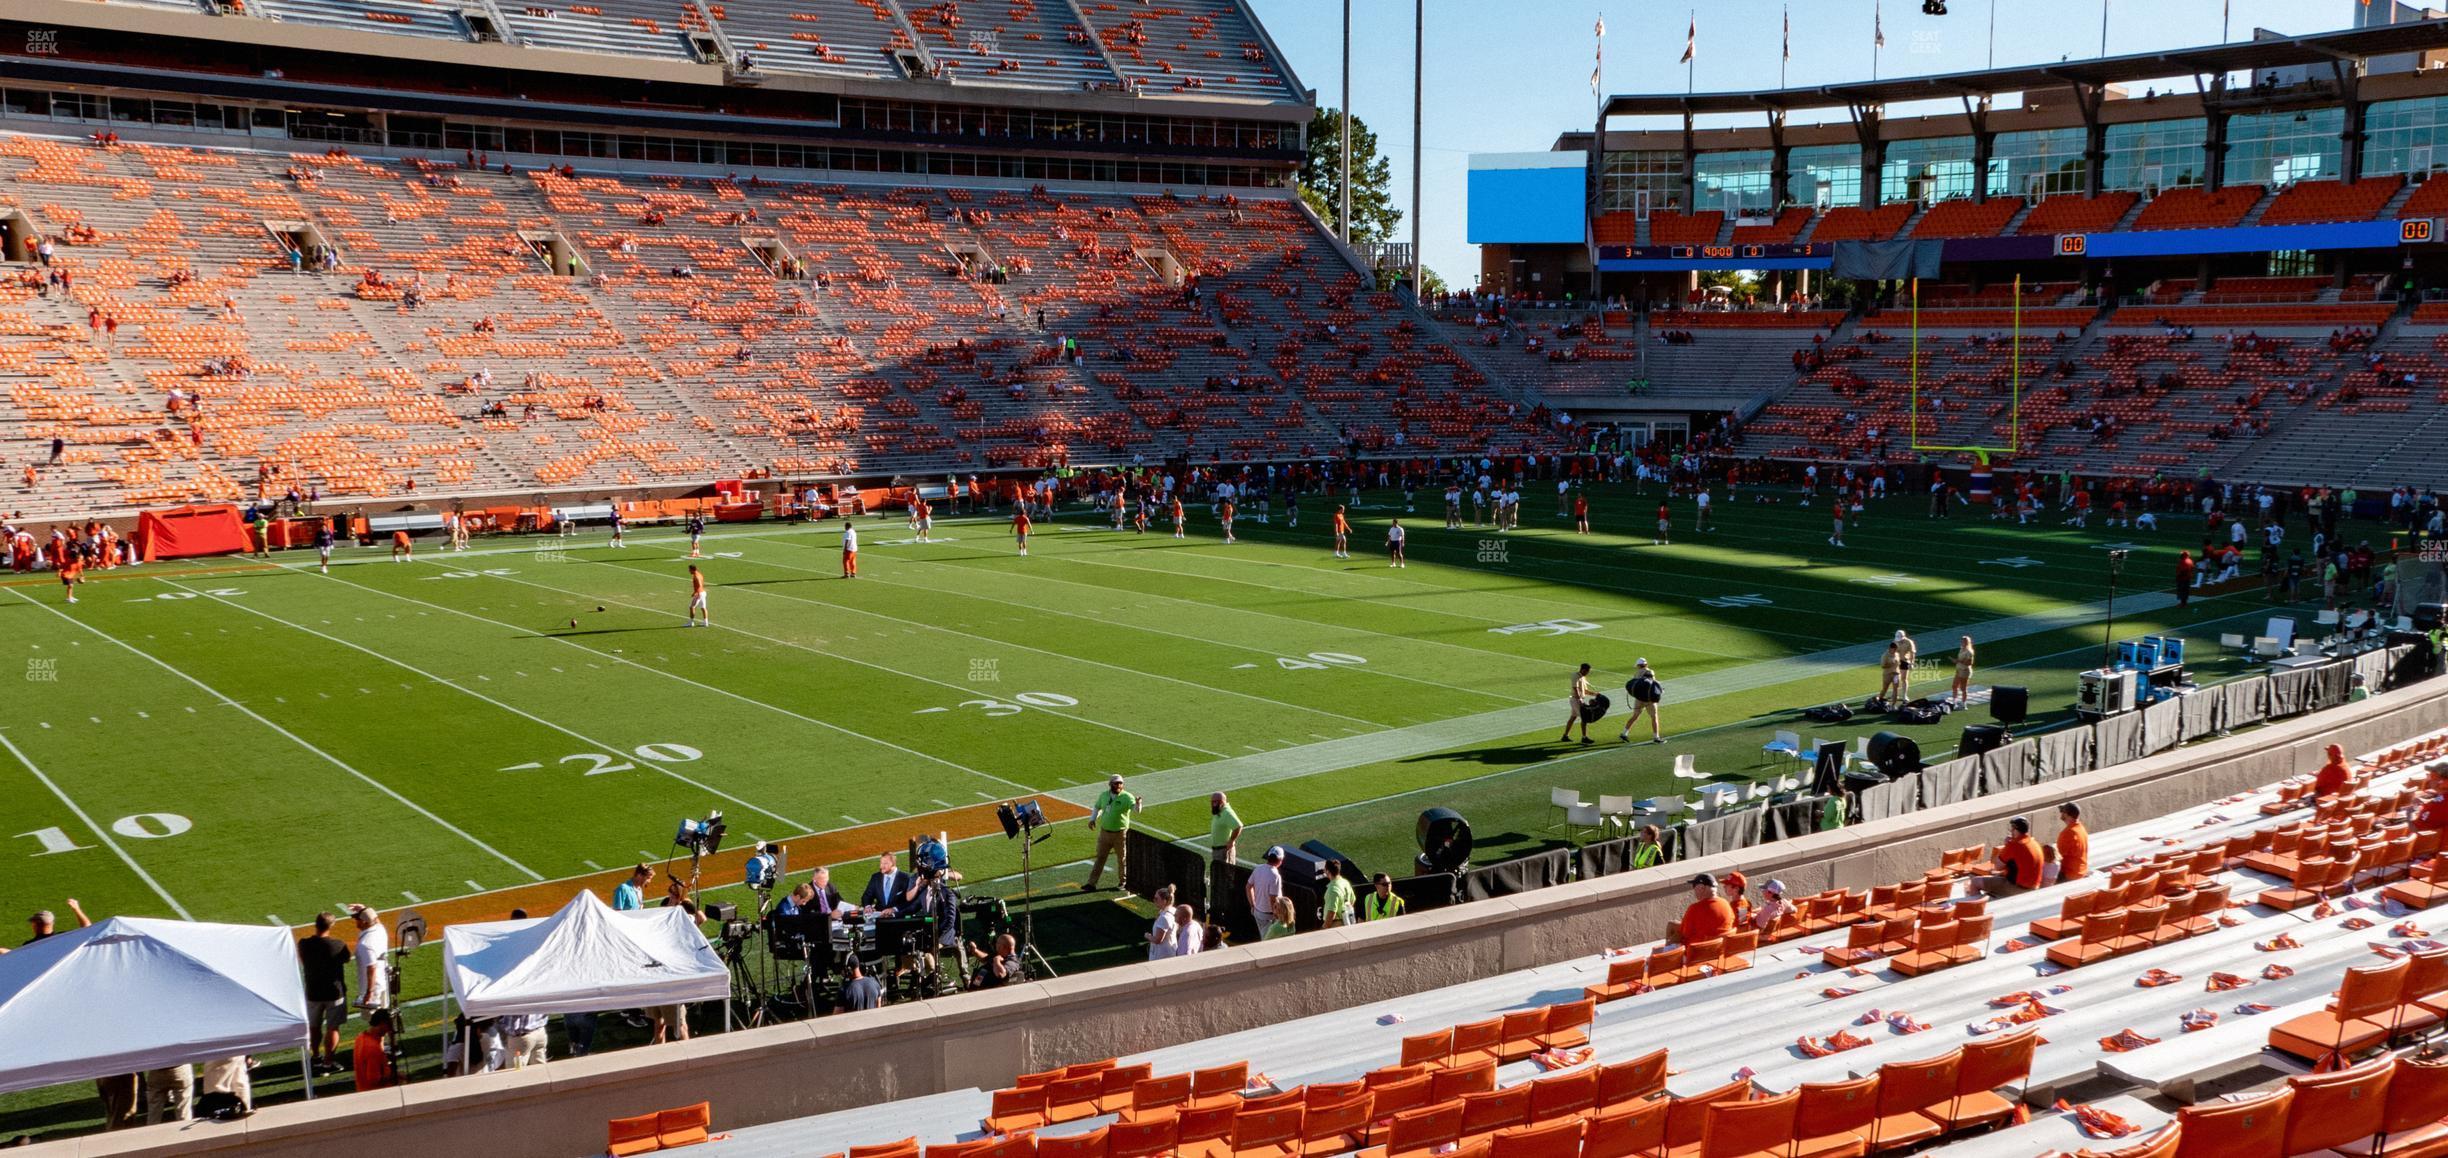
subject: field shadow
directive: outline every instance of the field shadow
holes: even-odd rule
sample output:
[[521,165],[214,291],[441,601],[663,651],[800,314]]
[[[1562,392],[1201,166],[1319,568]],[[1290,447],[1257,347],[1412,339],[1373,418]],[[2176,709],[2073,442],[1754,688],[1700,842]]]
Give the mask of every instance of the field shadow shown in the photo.
[[1578,743],[1569,747],[1550,744],[1511,745],[1427,754],[1403,758],[1400,762],[1405,764],[1444,763],[1476,764],[1493,767],[1517,767],[1537,764],[1564,754],[1585,751]]

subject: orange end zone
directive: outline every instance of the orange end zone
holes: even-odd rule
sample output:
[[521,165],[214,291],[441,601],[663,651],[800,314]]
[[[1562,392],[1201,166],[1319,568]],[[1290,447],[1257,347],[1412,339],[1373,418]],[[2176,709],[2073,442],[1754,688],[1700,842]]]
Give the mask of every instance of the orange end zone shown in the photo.
[[[985,803],[820,833],[777,839],[788,848],[795,873],[905,850],[908,837],[917,831],[942,831],[950,842],[1000,833],[995,803]],[[593,891],[607,899],[632,870],[625,868],[403,906],[377,906],[387,911],[412,907],[427,920],[427,941],[437,941],[443,929],[453,924],[506,920],[513,909],[524,909],[531,918],[552,914],[580,890]],[[729,884],[740,881],[751,844],[726,849],[701,861],[701,881]],[[1050,796],[1037,797],[1051,822],[1086,818],[1088,809]],[[660,882],[648,889],[651,904],[659,897]],[[311,933],[311,924],[295,928],[300,935]],[[837,883],[836,890],[856,892]]]

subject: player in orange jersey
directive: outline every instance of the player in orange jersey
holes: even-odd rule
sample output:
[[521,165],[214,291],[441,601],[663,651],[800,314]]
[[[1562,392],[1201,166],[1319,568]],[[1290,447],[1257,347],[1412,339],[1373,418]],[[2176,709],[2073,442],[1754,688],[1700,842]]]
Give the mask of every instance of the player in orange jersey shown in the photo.
[[1236,512],[1235,503],[1228,497],[1221,500],[1219,506],[1219,515],[1223,532],[1223,541],[1228,544],[1237,542],[1234,533],[1234,523]]
[[1184,507],[1177,492],[1171,497],[1169,505],[1173,531],[1172,537],[1176,539],[1186,538]]
[[66,594],[66,603],[73,604],[78,601],[75,593],[76,585],[83,580],[84,565],[81,553],[72,547],[64,552],[64,558],[58,571]]
[[397,530],[393,532],[391,553],[394,562],[413,562],[413,547],[409,533],[405,530]]
[[1012,523],[1017,543],[1018,553],[1022,556],[1028,556],[1028,539],[1032,524],[1025,503],[1016,508]]
[[1338,504],[1331,521],[1332,536],[1334,545],[1334,557],[1348,560],[1348,540],[1350,529],[1345,506]]

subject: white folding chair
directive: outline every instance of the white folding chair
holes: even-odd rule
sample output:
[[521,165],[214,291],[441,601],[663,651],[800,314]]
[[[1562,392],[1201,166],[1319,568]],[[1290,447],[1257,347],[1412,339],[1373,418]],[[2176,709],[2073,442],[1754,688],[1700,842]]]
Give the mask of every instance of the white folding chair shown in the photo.
[[2339,611],[2332,609],[2317,611],[2315,618],[2316,626],[2336,626],[2340,621]]
[[1679,779],[1706,780],[1708,775],[1695,770],[1696,757],[1691,754],[1677,754],[1674,759],[1672,776]]
[[1740,803],[1743,798],[1743,787],[1733,784],[1709,784],[1696,790],[1704,809],[1711,811],[1724,811]]
[[1771,741],[1762,746],[1763,764],[1771,756],[1782,756],[1790,758],[1798,758],[1801,753],[1799,733],[1788,730],[1775,730]]
[[1628,795],[1611,795],[1601,794],[1597,808],[1604,824],[1608,826],[1620,826],[1628,830],[1632,827],[1632,818],[1640,803],[1636,798]]
[[2231,655],[2242,652],[2246,649],[2248,642],[2245,636],[2239,633],[2222,633],[2219,637],[2219,643],[2222,649]]
[[1566,809],[1564,824],[1568,840],[1574,839],[1576,833],[1585,830],[1603,833],[1606,826],[1606,818],[1596,805],[1580,804]]
[[[1589,807],[1589,802],[1581,800],[1577,790],[1565,788],[1551,788],[1551,805],[1563,817],[1568,817],[1572,809]],[[1562,828],[1569,823],[1569,819],[1559,819],[1559,821],[1547,827],[1551,830]]]
[[1645,822],[1662,824],[1671,823],[1674,817],[1691,811],[1690,801],[1680,796],[1650,798],[1635,802],[1635,816]]

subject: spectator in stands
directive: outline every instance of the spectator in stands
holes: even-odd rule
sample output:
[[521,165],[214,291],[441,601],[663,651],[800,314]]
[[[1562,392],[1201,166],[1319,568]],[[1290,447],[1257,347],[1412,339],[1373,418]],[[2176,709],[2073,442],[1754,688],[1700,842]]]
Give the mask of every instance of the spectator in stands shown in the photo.
[[1717,940],[1735,928],[1736,922],[1732,906],[1717,894],[1718,882],[1712,874],[1702,873],[1692,877],[1688,883],[1694,897],[1682,918],[1667,931],[1667,940],[1671,943],[1688,945]]
[[1206,948],[1207,927],[1198,920],[1195,908],[1186,902],[1176,906],[1174,911],[1176,931],[1172,957],[1184,957],[1198,954]]
[[1980,878],[1976,884],[1985,895],[1996,896],[2037,888],[2042,882],[2045,856],[2039,843],[2032,835],[2030,822],[2027,817],[2017,816],[2009,820],[2009,836],[1998,852],[1996,863],[2002,871],[1996,875]]
[[2351,771],[2341,745],[2331,743],[2325,747],[2325,762],[2315,775],[2310,799],[2314,804],[2347,791],[2351,781]]
[[2068,801],[2060,804],[2057,811],[2062,826],[2055,840],[2058,880],[2072,880],[2088,875],[2089,835],[2082,819],[2081,807],[2077,802]]
[[1276,901],[1283,896],[1281,869],[1285,854],[1281,846],[1269,846],[1263,857],[1263,863],[1252,872],[1244,888],[1244,893],[1254,919],[1261,920],[1276,911]]
[[1755,929],[1766,935],[1794,914],[1793,906],[1786,898],[1786,888],[1781,880],[1770,879],[1762,885],[1762,900],[1749,915],[1749,924]]
[[392,1018],[389,1010],[379,1009],[370,1016],[368,1027],[353,1042],[352,1053],[356,1092],[364,1092],[386,1088],[398,1084],[398,1074],[387,1053],[387,1043],[392,1031]]
[[1148,960],[1153,961],[1162,960],[1172,955],[1172,949],[1177,927],[1177,918],[1174,910],[1176,891],[1174,885],[1168,884],[1159,887],[1151,898],[1156,907],[1156,915],[1144,938],[1148,944]]

